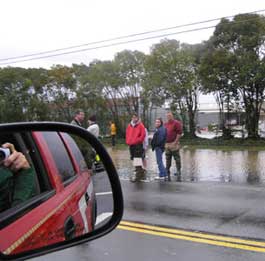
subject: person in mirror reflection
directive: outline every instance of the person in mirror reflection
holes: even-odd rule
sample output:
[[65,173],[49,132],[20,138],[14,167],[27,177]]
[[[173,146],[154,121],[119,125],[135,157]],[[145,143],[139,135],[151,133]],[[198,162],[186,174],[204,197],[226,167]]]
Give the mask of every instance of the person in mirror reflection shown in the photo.
[[89,117],[88,124],[89,125],[87,129],[88,131],[94,135],[94,136],[98,138],[99,136],[99,126],[96,121],[96,117],[97,116],[93,115]]
[[[97,138],[99,138],[99,126],[96,121],[96,117],[97,116],[93,115],[91,117],[90,115],[88,122],[88,126],[87,131],[88,131],[92,134]],[[96,159],[94,160],[94,164],[96,165],[100,163],[100,158],[99,156],[94,149],[91,152],[91,158],[92,158]]]
[[82,124],[84,120],[85,116],[85,114],[83,110],[79,109],[75,111],[74,117],[72,121],[71,122],[72,125],[74,125],[82,127]]
[[173,113],[171,111],[167,112],[167,122],[165,123],[165,127],[167,131],[167,135],[165,147],[166,164],[166,168],[168,176],[168,181],[171,181],[170,170],[172,160],[172,156],[176,162],[176,166],[177,172],[175,175],[177,176],[177,181],[181,181],[181,161],[180,154],[179,149],[180,151],[180,141],[179,143],[182,133],[182,123],[179,121],[174,119]]
[[35,173],[33,169],[30,165],[23,153],[17,152],[13,144],[9,143],[6,143],[1,146],[3,148],[8,148],[11,154],[0,162],[0,212],[15,206],[31,198],[36,195]]
[[152,139],[151,144],[152,150],[155,151],[156,159],[159,171],[159,176],[154,179],[163,180],[166,178],[167,174],[163,161],[162,157],[165,149],[166,138],[167,136],[167,131],[165,127],[163,126],[163,122],[161,118],[157,118],[155,122],[155,132]]
[[116,142],[117,129],[115,124],[114,121],[110,121],[110,134],[112,143],[112,147],[114,147]]
[[128,125],[126,131],[126,143],[129,147],[130,154],[130,158],[133,162],[134,168],[135,166],[135,171],[131,177],[131,181],[134,182],[141,179],[144,179],[145,172],[142,166],[142,161],[144,149],[143,148],[143,143],[146,135],[145,128],[139,117],[137,113],[133,113],[131,121]]

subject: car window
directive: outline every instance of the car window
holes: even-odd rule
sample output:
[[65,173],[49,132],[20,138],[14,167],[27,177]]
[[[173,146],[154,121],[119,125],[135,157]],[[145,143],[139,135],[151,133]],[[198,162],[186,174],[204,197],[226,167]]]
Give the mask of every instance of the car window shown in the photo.
[[43,132],[43,136],[49,147],[51,153],[58,169],[58,170],[63,182],[67,181],[69,179],[75,175],[75,171],[72,164],[71,160],[63,142],[58,134],[54,132]]
[[85,159],[79,147],[76,142],[79,142],[77,141],[76,141],[69,135],[65,133],[62,133],[62,136],[65,141],[66,141],[67,145],[71,151],[71,152],[75,158],[75,159],[77,162],[80,169],[80,171],[84,171],[88,169],[88,167]]
[[49,176],[47,175],[47,171],[43,162],[43,160],[40,154],[39,149],[33,137],[32,138],[32,133],[28,132],[24,132],[20,134],[22,135],[17,135],[18,139],[18,140],[23,148],[23,151],[27,151],[25,155],[30,163],[34,167],[36,174],[36,181],[38,188],[39,193],[43,193],[44,192],[53,190],[53,188],[50,182]]
[[[48,190],[49,184],[47,183],[45,187],[40,180],[39,169],[33,161],[31,157],[34,150],[34,155],[37,151],[32,149],[26,141],[24,135],[17,133],[11,134],[1,134],[0,140],[1,144],[0,153],[2,157],[0,160],[0,229],[13,221],[16,217],[24,215],[41,202],[49,197],[47,194],[41,194]],[[9,166],[5,165],[4,161],[8,159],[12,161],[10,158],[14,159],[13,163]],[[9,144],[8,150],[5,150],[6,144]],[[14,166],[18,164],[18,170]]]

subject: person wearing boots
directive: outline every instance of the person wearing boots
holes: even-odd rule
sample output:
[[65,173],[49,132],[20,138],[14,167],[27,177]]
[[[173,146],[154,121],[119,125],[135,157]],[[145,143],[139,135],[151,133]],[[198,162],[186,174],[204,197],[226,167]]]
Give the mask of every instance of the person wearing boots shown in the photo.
[[170,170],[172,160],[172,156],[173,157],[176,163],[176,167],[177,171],[176,175],[177,177],[177,181],[181,181],[181,161],[180,154],[179,149],[180,151],[180,145],[179,141],[181,137],[182,133],[182,123],[179,121],[174,119],[173,113],[169,111],[168,113],[167,111],[167,122],[165,123],[165,127],[167,131],[167,135],[165,147],[166,164],[166,168],[168,176],[168,181],[172,180],[171,179]]
[[142,167],[142,159],[144,150],[143,147],[143,143],[146,135],[145,128],[139,117],[135,112],[132,116],[131,122],[129,123],[127,128],[126,131],[126,143],[129,147],[130,155],[131,160],[133,160],[133,164],[135,168],[134,175],[132,175],[131,180],[133,182],[143,179],[144,179],[144,171]]

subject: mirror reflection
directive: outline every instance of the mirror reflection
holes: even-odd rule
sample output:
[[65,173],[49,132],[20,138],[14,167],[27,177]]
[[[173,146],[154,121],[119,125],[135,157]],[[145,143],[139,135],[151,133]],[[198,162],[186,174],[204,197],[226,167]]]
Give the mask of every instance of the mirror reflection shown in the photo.
[[0,133],[0,251],[5,254],[15,254],[49,245],[58,242],[71,239],[92,231],[102,226],[111,218],[113,211],[113,202],[111,186],[104,166],[101,161],[100,157],[89,143],[81,138],[67,133],[53,132],[18,132],[14,133]]

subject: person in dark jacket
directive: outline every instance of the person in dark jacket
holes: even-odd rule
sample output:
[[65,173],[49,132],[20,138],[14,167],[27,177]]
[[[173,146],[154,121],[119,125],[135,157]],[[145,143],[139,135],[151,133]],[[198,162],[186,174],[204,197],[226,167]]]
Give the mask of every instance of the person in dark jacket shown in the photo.
[[153,136],[153,138],[151,142],[152,150],[155,151],[157,163],[159,171],[159,176],[154,179],[165,179],[167,175],[167,173],[162,159],[163,153],[165,149],[165,146],[167,134],[166,128],[163,126],[163,122],[161,118],[157,118],[159,119],[156,119],[155,124],[156,130]]
[[85,116],[85,114],[83,110],[79,109],[75,111],[74,117],[70,124],[77,126],[83,127],[82,126],[82,124],[84,120]]
[[11,153],[8,157],[0,162],[0,212],[1,212],[17,205],[31,198],[37,194],[36,188],[35,177],[36,174],[24,155],[20,152],[16,151],[13,144],[9,143],[6,143],[1,146],[3,148],[9,149]]

